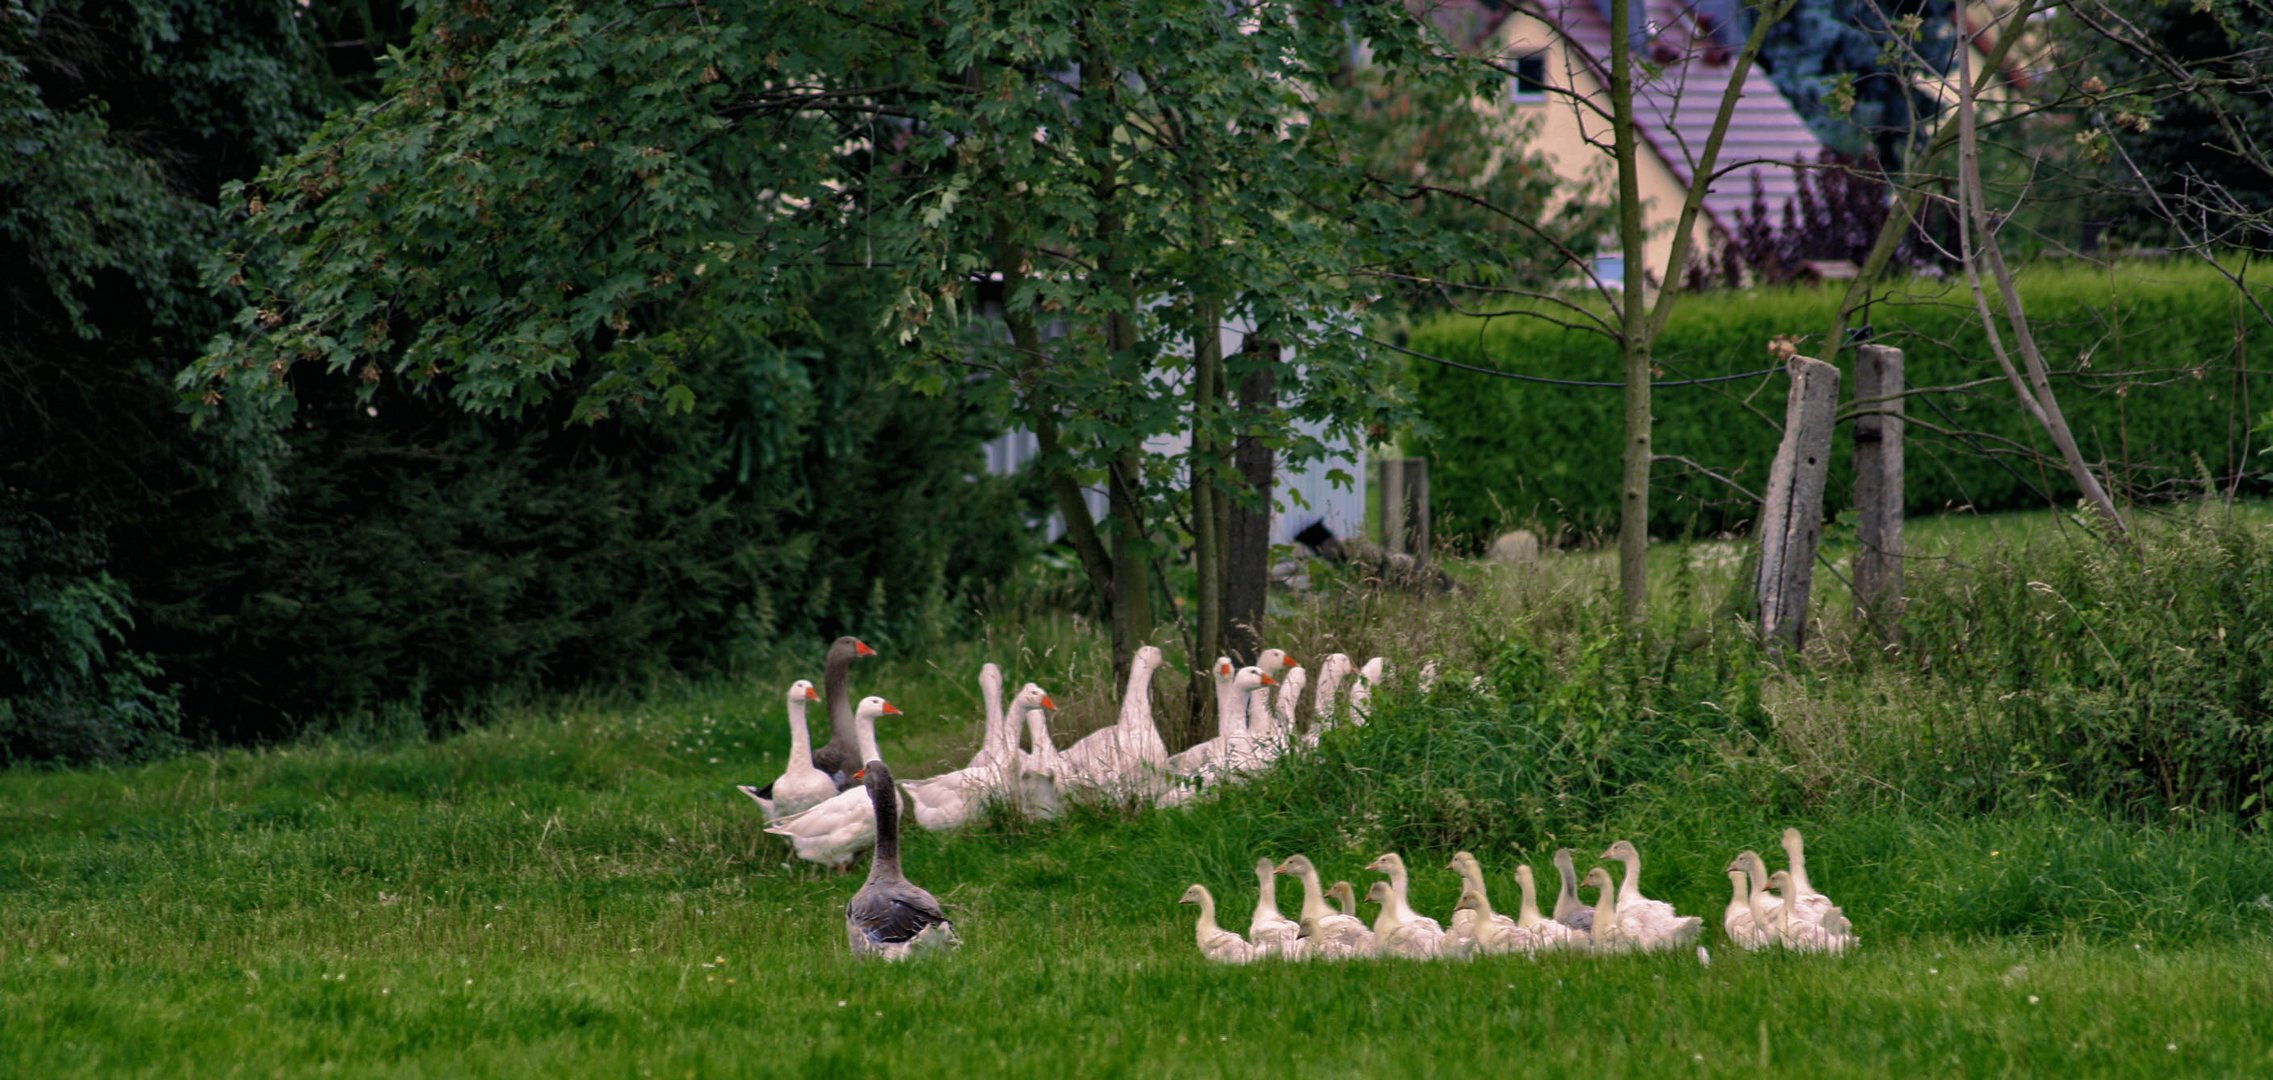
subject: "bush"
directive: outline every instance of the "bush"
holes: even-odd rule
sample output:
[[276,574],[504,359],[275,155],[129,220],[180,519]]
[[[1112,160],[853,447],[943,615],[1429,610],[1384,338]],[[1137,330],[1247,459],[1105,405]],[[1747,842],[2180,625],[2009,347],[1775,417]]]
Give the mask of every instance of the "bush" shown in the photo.
[[[2250,320],[2236,312],[2230,286],[2213,272],[2192,266],[2133,264],[2113,270],[2038,268],[2022,273],[2023,296],[2081,450],[2135,497],[2165,492],[2208,469],[2222,479],[2244,474],[2244,491],[2269,490],[2264,458],[2253,455],[2252,409],[2273,398],[2273,379],[2245,374]],[[1572,388],[1500,379],[1417,360],[1417,450],[1429,457],[1437,534],[1478,543],[1511,522],[1546,521],[1588,532],[1616,528],[1622,402],[1615,388]],[[1869,313],[1879,342],[1904,348],[1908,379],[1915,388],[1992,380],[1962,392],[1914,396],[1909,402],[1907,504],[1916,514],[1965,505],[1983,511],[2070,503],[2075,496],[2051,449],[2002,382],[1962,288],[1915,281]],[[1656,350],[1665,380],[1771,367],[1765,346],[1773,336],[1821,332],[1840,297],[1832,289],[1798,288],[1685,297]],[[1661,389],[1653,396],[1656,452],[1687,457],[1759,492],[1778,440],[1787,382],[1779,372],[1754,380]],[[1606,339],[1528,318],[1444,318],[1415,332],[1412,347],[1451,360],[1544,376],[1616,381],[1619,358]],[[1737,528],[1754,514],[1750,500],[1678,464],[1659,464],[1652,487],[1652,530],[1666,535]],[[1850,442],[1844,425],[1836,444],[1828,499],[1837,507],[1852,486]]]

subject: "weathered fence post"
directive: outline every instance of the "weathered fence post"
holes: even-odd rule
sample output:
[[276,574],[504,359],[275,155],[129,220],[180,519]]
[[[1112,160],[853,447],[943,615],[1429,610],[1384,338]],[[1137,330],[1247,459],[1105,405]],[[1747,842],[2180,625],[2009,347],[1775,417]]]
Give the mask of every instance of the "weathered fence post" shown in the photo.
[[1383,458],[1377,461],[1379,479],[1376,486],[1381,498],[1382,548],[1387,552],[1413,555],[1417,562],[1427,563],[1432,543],[1428,463],[1426,458]]
[[1382,546],[1386,551],[1394,553],[1403,552],[1405,543],[1405,514],[1406,502],[1402,459],[1384,458],[1379,462],[1382,530]]
[[1821,533],[1823,496],[1828,472],[1839,372],[1834,365],[1796,355],[1786,362],[1791,381],[1783,438],[1771,468],[1759,530],[1760,554],[1756,591],[1759,602],[1760,631],[1772,651],[1800,648],[1804,641],[1813,566]]
[[1857,349],[1855,399],[1857,403],[1854,462],[1856,474],[1854,504],[1857,510],[1859,549],[1854,561],[1852,584],[1856,617],[1875,627],[1882,638],[1892,641],[1902,604],[1904,539],[1904,376],[1902,351],[1887,346],[1865,345]]

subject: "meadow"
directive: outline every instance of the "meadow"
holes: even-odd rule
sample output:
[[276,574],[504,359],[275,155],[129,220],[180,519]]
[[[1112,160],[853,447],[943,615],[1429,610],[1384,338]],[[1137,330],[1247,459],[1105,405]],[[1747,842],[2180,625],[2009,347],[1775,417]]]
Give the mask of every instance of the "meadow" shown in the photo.
[[[1584,552],[1513,571],[1462,568],[1463,594],[1431,604],[1356,591],[1289,603],[1278,624],[1299,658],[1333,650],[1438,658],[1448,677],[1428,696],[1401,670],[1375,722],[1188,813],[1089,808],[1052,823],[994,820],[960,834],[911,836],[907,870],[944,900],[969,943],[955,956],[903,966],[853,963],[844,944],[841,906],[860,881],[791,862],[732,785],[779,770],[782,686],[818,671],[819,652],[737,677],[527,706],[442,739],[371,729],[266,750],[200,753],[129,768],[0,773],[0,1075],[1175,1075],[1724,1075],[1775,1068],[1819,1075],[2264,1075],[2273,1058],[2273,858],[2246,777],[2222,779],[2192,748],[2116,740],[2113,724],[2162,722],[2177,669],[2157,633],[2223,643],[2208,704],[2264,686],[2246,650],[2267,597],[2267,515],[2253,510],[2221,524],[2172,520],[2137,561],[2076,542],[2045,516],[1917,523],[1916,652],[1958,629],[1981,663],[2007,670],[2023,648],[2035,682],[1988,686],[1960,663],[1877,658],[1835,612],[1844,590],[1820,583],[1825,629],[1794,671],[1766,666],[1716,606],[1734,566],[1726,543],[1664,546],[1660,622],[1640,646],[1607,633],[1607,563]],[[1458,892],[1443,859],[1462,846],[1481,856],[1501,909],[1514,908],[1513,865],[1569,844],[1586,859],[1621,836],[1642,847],[1648,889],[1712,924],[1710,965],[1691,954],[1220,968],[1197,956],[1183,886],[1208,883],[1233,927],[1245,926],[1256,856],[1308,852],[1331,880],[1396,847],[1415,866],[1415,906],[1443,918]],[[913,776],[969,754],[979,722],[972,672],[988,658],[1058,694],[1061,745],[1114,711],[1094,640],[1074,621],[1027,609],[996,617],[982,639],[898,650],[854,669],[857,691],[890,696],[909,716],[882,732],[886,754]],[[1854,916],[1863,946],[1846,958],[1743,954],[1718,940],[1724,861],[1742,846],[1769,851],[1786,823],[1808,830],[1811,875]],[[2128,798],[2112,754],[2061,753],[2061,739],[2106,738],[2167,804]],[[2238,580],[2168,576],[2231,548]],[[1180,677],[1164,673],[1155,696],[1167,713],[1183,699]],[[2064,737],[2032,725],[2091,715]],[[2238,620],[2196,626],[2200,604]],[[2051,620],[2073,610],[2089,634]],[[2174,591],[2139,596],[2142,576]]]

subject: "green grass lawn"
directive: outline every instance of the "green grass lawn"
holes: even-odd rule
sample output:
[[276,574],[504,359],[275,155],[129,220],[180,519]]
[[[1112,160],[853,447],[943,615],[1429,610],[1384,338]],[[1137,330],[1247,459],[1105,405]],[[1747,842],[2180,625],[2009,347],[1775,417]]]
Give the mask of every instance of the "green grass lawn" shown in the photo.
[[[908,872],[944,899],[969,943],[959,954],[905,967],[853,963],[843,939],[841,907],[860,882],[792,862],[732,785],[779,771],[782,686],[819,668],[653,690],[635,700],[532,707],[444,741],[350,742],[201,754],[126,769],[0,773],[0,1075],[808,1075],[1692,1075],[1788,1068],[1814,1075],[2273,1075],[2273,842],[2215,816],[2123,821],[2055,798],[1986,815],[1935,809],[1892,794],[1875,807],[1796,802],[1759,786],[1788,766],[1742,744],[1669,747],[1666,771],[1622,790],[1607,810],[1509,827],[1513,801],[1462,802],[1474,793],[1531,791],[1537,771],[1474,755],[1457,740],[1495,732],[1487,700],[1341,732],[1313,759],[1188,813],[1082,812],[1065,821],[911,837]],[[1713,925],[1711,965],[1691,955],[1212,968],[1197,957],[1183,886],[1206,882],[1238,929],[1253,904],[1252,860],[1300,850],[1364,888],[1363,865],[1386,846],[1408,854],[1417,906],[1443,919],[1457,894],[1448,846],[1475,846],[1503,911],[1515,908],[1509,836],[1534,837],[1533,866],[1558,842],[1590,855],[1624,835],[1649,857],[1648,889]],[[983,657],[1051,688],[1066,706],[1060,742],[1113,714],[1095,655],[1068,626],[1029,623],[1029,631],[856,667],[856,690],[886,694],[909,711],[883,731],[886,754],[913,776],[962,760],[978,737],[974,668]],[[1865,941],[1845,958],[1745,955],[1718,942],[1723,862],[1740,846],[1769,850],[1786,822],[1809,829],[1812,876],[1851,913]],[[1388,608],[1283,622],[1304,650],[1397,638]],[[1980,519],[1921,526],[1913,542],[1965,555],[1994,530],[2044,524]],[[1519,598],[1584,587],[1598,555],[1557,556]],[[1483,725],[1443,733],[1408,726],[1464,715]],[[1653,557],[1704,564],[1715,554],[1670,545]],[[1425,823],[1385,820],[1384,805],[1427,810]],[[1179,699],[1180,682],[1164,674],[1155,701]]]
[[[2273,950],[2266,937],[2094,925],[2009,937],[1935,932],[1947,894],[1899,908],[1916,864],[1979,845],[1963,829],[1934,833],[1919,857],[1912,833],[1867,841],[1849,866],[1828,837],[1816,876],[1855,911],[1866,945],[1846,959],[1745,955],[1717,946],[1710,968],[1687,956],[1211,968],[1196,957],[1182,880],[1207,880],[1240,926],[1253,897],[1246,846],[1275,827],[1254,800],[1131,821],[1100,813],[1030,831],[914,838],[909,870],[950,904],[970,944],[956,956],[911,966],[854,964],[842,939],[841,906],[858,881],[791,866],[728,782],[749,773],[719,750],[767,739],[776,714],[733,687],[667,692],[644,710],[586,709],[520,719],[435,744],[200,755],[130,770],[0,776],[0,1073],[19,1076],[103,1074],[803,1074],[984,1075],[1239,1074],[1730,1073],[1772,1064],[1837,1075],[2035,1073],[2240,1075],[2273,1069]],[[1659,889],[1717,922],[1716,880],[1664,851]],[[1442,915],[1457,886],[1416,851],[1418,902]],[[2029,888],[2026,860],[2058,858],[2058,842],[2021,840],[2005,889]],[[1360,880],[1367,851],[1319,849],[1327,873]],[[1485,859],[1511,908],[1508,856]],[[2263,862],[2258,844],[2224,855]]]

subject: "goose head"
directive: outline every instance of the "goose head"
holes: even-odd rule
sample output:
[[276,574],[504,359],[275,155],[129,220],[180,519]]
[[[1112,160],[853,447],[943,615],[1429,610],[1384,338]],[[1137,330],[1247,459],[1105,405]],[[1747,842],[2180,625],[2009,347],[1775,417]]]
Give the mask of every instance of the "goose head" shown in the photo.
[[1778,870],[1771,874],[1768,880],[1768,886],[1779,894],[1788,898],[1791,893],[1792,881],[1788,870]]
[[810,680],[799,679],[788,688],[787,698],[793,705],[807,701],[818,701],[822,699]]
[[1313,864],[1305,855],[1295,854],[1279,862],[1274,872],[1281,875],[1298,876],[1316,876],[1317,872]]
[[1782,831],[1780,843],[1787,855],[1797,857],[1803,852],[1803,840],[1800,831],[1795,827],[1788,827]]
[[1731,873],[1742,873],[1749,874],[1749,863],[1746,857],[1758,858],[1755,854],[1748,851],[1736,855],[1724,868],[1724,872]]
[[1619,840],[1612,844],[1600,857],[1605,860],[1616,860],[1634,862],[1639,862],[1638,850],[1627,840]]
[[1326,896],[1335,901],[1344,913],[1355,915],[1357,908],[1357,902],[1353,887],[1345,880],[1337,880],[1327,891]]
[[1455,906],[1455,911],[1466,910],[1481,913],[1484,900],[1472,889],[1463,889],[1461,894]]
[[1052,697],[1036,684],[1029,682],[1022,687],[1012,701],[1013,709],[1022,712],[1038,708],[1053,711],[1057,709]]
[[1265,673],[1275,677],[1283,674],[1286,670],[1300,666],[1299,662],[1292,658],[1282,649],[1273,648],[1264,650],[1257,658],[1255,666]]
[[1471,865],[1481,867],[1476,858],[1471,852],[1463,850],[1455,852],[1447,864],[1446,869],[1465,874],[1465,866]]
[[852,656],[857,657],[866,657],[878,655],[875,650],[859,639],[848,635],[840,638],[834,643],[833,647],[849,648]]
[[1218,656],[1211,668],[1211,675],[1219,689],[1232,684],[1238,670],[1229,657],[1225,656]]
[[1230,683],[1232,689],[1241,694],[1248,694],[1264,686],[1271,686],[1277,684],[1275,679],[1253,666],[1240,668]]
[[901,710],[882,697],[872,695],[861,700],[856,708],[856,717],[872,721],[882,716],[893,715],[903,715]]
[[1581,887],[1593,888],[1610,892],[1614,892],[1616,887],[1612,879],[1609,871],[1605,868],[1598,866],[1590,869],[1581,883]]
[[1371,886],[1365,898],[1368,902],[1383,906],[1385,908],[1393,906],[1391,902],[1393,897],[1392,889],[1387,881],[1376,881]]
[[1141,672],[1146,678],[1163,664],[1163,655],[1160,649],[1155,646],[1148,645],[1139,648],[1132,657],[1131,666],[1132,675]]
[[1401,857],[1397,852],[1389,852],[1380,856],[1365,867],[1367,871],[1389,874],[1393,876],[1402,876],[1407,872]]
[[1178,903],[1183,904],[1205,904],[1209,902],[1211,897],[1204,885],[1194,883],[1186,890]]

